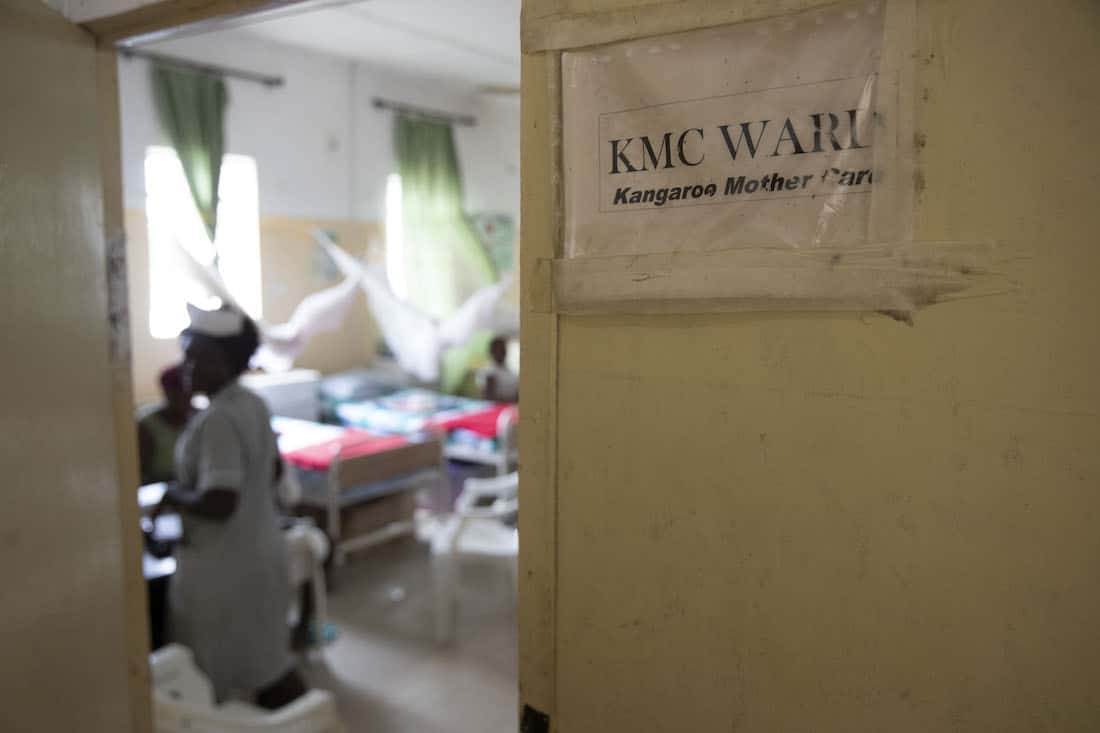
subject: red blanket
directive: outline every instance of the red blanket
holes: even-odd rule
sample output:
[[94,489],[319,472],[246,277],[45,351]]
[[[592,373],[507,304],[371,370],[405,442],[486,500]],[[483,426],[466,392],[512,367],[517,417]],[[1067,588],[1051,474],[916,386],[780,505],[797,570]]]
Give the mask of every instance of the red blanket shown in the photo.
[[486,438],[495,438],[497,434],[497,426],[500,415],[507,411],[515,411],[515,419],[518,419],[518,408],[515,404],[500,403],[480,411],[429,420],[432,426],[441,430],[448,431],[459,429],[465,429]]
[[284,459],[302,468],[316,470],[327,470],[337,455],[344,459],[379,453],[406,445],[410,442],[403,436],[378,436],[363,430],[349,428],[339,437],[284,453]]

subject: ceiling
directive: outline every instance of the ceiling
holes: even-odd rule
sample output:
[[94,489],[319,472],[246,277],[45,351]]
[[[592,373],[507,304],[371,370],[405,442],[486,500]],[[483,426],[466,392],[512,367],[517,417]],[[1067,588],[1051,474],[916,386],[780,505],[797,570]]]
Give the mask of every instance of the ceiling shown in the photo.
[[266,39],[418,74],[454,80],[484,87],[514,87],[519,85],[520,65],[519,19],[521,0],[357,0],[322,1],[272,12],[263,19],[246,25],[247,32]]

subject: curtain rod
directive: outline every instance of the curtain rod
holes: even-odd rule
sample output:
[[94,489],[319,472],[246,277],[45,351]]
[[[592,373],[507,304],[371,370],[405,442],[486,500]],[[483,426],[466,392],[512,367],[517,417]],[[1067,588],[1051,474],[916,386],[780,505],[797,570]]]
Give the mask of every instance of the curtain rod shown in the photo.
[[122,47],[118,49],[119,53],[127,58],[136,57],[202,73],[218,75],[259,83],[269,87],[276,87],[281,86],[286,82],[282,76],[267,75],[233,68],[202,63],[133,48]]
[[456,114],[415,106],[378,97],[374,97],[371,104],[377,109],[382,109],[427,119],[467,126],[474,126],[478,123],[474,116]]

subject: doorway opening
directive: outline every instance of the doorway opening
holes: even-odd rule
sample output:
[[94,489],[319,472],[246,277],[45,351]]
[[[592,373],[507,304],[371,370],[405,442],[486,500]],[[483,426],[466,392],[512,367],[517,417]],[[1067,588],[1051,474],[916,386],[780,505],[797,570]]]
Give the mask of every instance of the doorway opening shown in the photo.
[[[519,0],[470,3],[376,1],[291,7],[176,31],[119,47],[118,76],[135,410],[142,421],[160,409],[164,371],[181,362],[180,330],[192,322],[187,308],[239,310],[258,323],[262,344],[240,382],[268,405],[286,475],[273,490],[285,516],[294,592],[290,620],[298,663],[309,686],[330,695],[348,731],[504,731],[517,727],[515,575],[518,447],[518,387],[519,77]],[[154,650],[171,648],[171,586],[179,558],[171,543],[187,534],[191,520],[146,516],[146,572]],[[165,491],[165,483],[153,480],[138,492],[147,516]]]

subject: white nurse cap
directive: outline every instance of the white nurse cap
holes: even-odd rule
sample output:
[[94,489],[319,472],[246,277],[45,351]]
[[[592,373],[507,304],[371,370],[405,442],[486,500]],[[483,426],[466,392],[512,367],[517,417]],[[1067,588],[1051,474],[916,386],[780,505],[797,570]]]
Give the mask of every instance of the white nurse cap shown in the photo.
[[224,337],[237,335],[243,330],[243,316],[239,311],[232,309],[224,309],[213,311],[203,310],[189,303],[187,308],[190,319],[189,329],[192,333],[215,337]]

